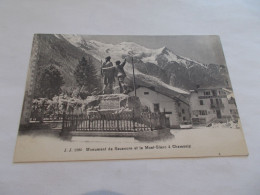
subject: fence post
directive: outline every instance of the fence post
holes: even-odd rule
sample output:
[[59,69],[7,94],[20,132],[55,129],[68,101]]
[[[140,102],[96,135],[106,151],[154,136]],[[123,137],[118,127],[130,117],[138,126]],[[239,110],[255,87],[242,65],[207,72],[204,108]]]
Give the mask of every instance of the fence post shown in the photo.
[[105,116],[101,115],[102,123],[102,131],[104,131],[104,117]]
[[133,129],[135,132],[135,120],[134,109],[133,111],[133,115],[132,113],[133,121]]
[[75,131],[77,131],[78,120],[78,116],[76,114],[75,118],[76,118]]
[[88,115],[87,119],[88,117],[88,128],[90,132],[90,115]]
[[62,126],[62,130],[64,130],[65,126],[65,112],[63,112]]
[[117,123],[117,130],[119,131],[120,130],[119,123],[119,114],[116,115]]
[[152,131],[152,129],[151,116],[150,110],[148,113],[149,126]]

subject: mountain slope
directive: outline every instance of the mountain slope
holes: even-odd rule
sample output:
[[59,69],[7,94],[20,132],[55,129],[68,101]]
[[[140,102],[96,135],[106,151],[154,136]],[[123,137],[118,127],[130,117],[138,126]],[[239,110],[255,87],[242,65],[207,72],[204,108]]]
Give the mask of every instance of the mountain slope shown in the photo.
[[132,58],[133,58],[136,71],[136,84],[148,87],[158,87],[164,89],[166,91],[170,90],[183,95],[187,95],[187,91],[179,89],[195,89],[197,85],[204,87],[217,86],[229,88],[229,81],[226,66],[213,64],[206,65],[181,56],[176,55],[172,51],[165,47],[157,49],[149,49],[132,42],[124,42],[115,45],[102,43],[97,41],[93,41],[85,40],[82,36],[60,35],[36,35],[38,51],[37,52],[37,62],[38,70],[52,64],[61,72],[65,82],[63,88],[68,89],[76,86],[76,83],[74,75],[75,68],[83,56],[87,59],[91,58],[96,69],[98,80],[101,82],[96,84],[102,87],[102,79],[100,69],[102,60],[108,55],[112,57],[113,64],[117,60],[127,59],[125,69],[127,76],[126,81],[132,88]]
[[229,81],[226,66],[222,65],[211,64],[209,65],[198,62],[182,56],[177,55],[172,51],[166,47],[164,47],[157,49],[149,49],[132,42],[123,42],[117,45],[102,43],[97,41],[84,39],[84,37],[77,35],[56,35],[65,39],[73,45],[78,48],[100,60],[105,58],[108,55],[112,57],[112,62],[126,58],[128,63],[126,66],[131,66],[133,56],[136,69],[138,69],[141,73],[153,76],[158,78],[169,85],[186,89],[194,89],[198,85],[205,87],[218,86],[229,88],[231,87]]
[[[100,62],[94,58],[90,55],[86,53],[79,48],[72,45],[66,40],[59,37],[59,38],[53,35],[41,34],[36,34],[36,42],[38,49],[37,53],[37,57],[38,61],[37,60],[38,72],[43,68],[47,67],[49,65],[54,65],[61,73],[63,77],[65,82],[64,87],[69,88],[76,86],[76,82],[74,76],[74,71],[80,60],[84,57],[87,59],[91,58],[92,62],[96,69],[97,73],[100,72]],[[100,73],[96,76],[100,77]]]

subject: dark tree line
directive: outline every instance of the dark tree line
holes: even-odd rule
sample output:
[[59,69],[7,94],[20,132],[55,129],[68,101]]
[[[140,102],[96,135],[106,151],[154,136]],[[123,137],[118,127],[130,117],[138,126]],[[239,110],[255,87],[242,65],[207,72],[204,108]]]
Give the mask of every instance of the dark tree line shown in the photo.
[[51,64],[43,68],[40,68],[36,77],[35,96],[35,98],[48,98],[50,99],[56,95],[60,94],[62,90],[61,91],[61,87],[64,83],[64,80],[60,72],[55,66]]
[[[61,94],[62,90],[62,86],[65,84],[64,79],[59,69],[52,64],[45,66],[39,68],[37,73],[35,85],[35,89],[34,98],[45,98],[52,99],[56,95]],[[97,76],[97,72],[94,66],[91,58],[85,59],[87,58],[83,57],[82,58],[77,65],[74,72],[74,76],[77,84],[78,90],[78,96],[84,99],[89,95],[97,94],[101,87],[100,81]]]
[[100,89],[100,82],[97,76],[97,73],[95,67],[94,67],[92,59],[90,57],[88,60],[84,57],[82,57],[82,58],[79,62],[75,70],[74,74],[77,84],[79,88],[79,94],[83,99],[87,97],[86,96],[90,95],[97,94]]

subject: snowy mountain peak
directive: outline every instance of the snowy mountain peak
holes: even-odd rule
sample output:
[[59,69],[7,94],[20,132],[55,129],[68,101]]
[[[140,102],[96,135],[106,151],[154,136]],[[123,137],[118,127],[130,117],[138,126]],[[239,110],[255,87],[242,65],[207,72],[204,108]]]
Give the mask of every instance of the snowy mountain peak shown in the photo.
[[104,58],[109,55],[114,60],[122,59],[128,56],[133,57],[144,63],[152,63],[156,65],[164,67],[168,64],[177,63],[183,66],[188,69],[194,66],[202,66],[203,68],[207,68],[207,66],[201,63],[195,61],[188,58],[177,55],[171,50],[165,46],[161,48],[157,49],[150,49],[140,45],[134,42],[122,42],[118,44],[112,44],[104,43],[94,40],[87,40],[83,37],[78,35],[62,35],[64,39],[65,39],[69,42],[75,46],[80,48],[86,52],[92,55],[96,58],[100,60]]
[[161,52],[161,53],[166,54],[168,54],[169,50],[165,45],[164,47],[160,48]]

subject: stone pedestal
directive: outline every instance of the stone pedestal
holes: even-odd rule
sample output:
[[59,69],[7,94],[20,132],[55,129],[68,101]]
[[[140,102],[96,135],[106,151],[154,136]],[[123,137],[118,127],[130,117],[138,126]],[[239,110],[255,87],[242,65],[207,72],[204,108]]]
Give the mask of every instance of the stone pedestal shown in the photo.
[[139,98],[123,94],[109,94],[107,95],[89,96],[85,101],[84,103],[86,103],[88,107],[88,112],[114,113],[117,112],[134,112],[135,117],[136,117],[140,116],[141,110],[141,104]]

